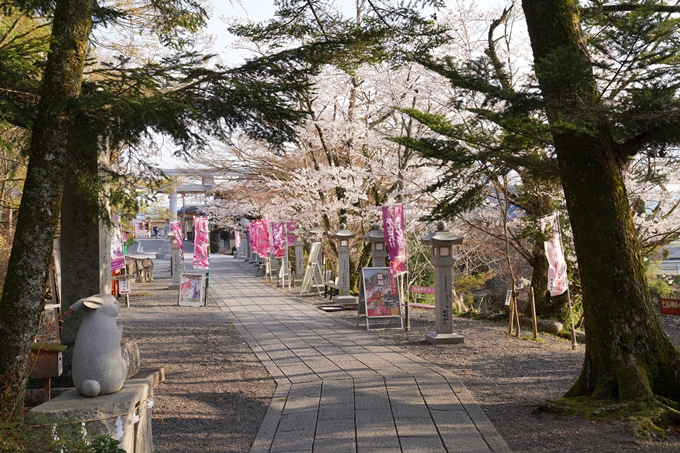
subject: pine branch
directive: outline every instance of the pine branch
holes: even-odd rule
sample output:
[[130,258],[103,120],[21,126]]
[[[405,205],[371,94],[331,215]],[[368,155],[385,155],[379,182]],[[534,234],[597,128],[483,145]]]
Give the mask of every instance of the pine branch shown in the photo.
[[601,14],[623,12],[633,12],[640,11],[660,13],[680,13],[680,6],[662,5],[654,5],[627,3],[611,5],[602,5],[580,9],[581,17],[587,17]]

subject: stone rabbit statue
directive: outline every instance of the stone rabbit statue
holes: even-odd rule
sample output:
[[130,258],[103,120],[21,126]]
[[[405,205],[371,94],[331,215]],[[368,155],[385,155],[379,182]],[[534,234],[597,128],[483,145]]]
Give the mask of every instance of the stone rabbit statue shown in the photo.
[[72,375],[75,388],[79,394],[89,397],[114,393],[121,389],[126,378],[127,366],[121,354],[122,325],[116,322],[116,317],[120,310],[120,305],[117,299],[111,294],[97,294],[77,301],[68,309],[76,312],[84,311],[84,316],[76,337],[72,362]]

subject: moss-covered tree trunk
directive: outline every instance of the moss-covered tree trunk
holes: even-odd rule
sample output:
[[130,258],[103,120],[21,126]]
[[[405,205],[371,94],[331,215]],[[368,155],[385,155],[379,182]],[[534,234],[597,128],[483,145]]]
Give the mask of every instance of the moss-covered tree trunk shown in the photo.
[[[531,287],[533,288],[536,312],[539,317],[549,317],[551,314],[548,305],[548,290],[547,292],[549,263],[545,254],[543,244],[536,243],[532,249],[532,259],[530,262],[532,268]],[[527,306],[528,314],[530,314],[530,307]]]
[[51,49],[45,71],[36,121],[33,128],[26,179],[6,280],[0,306],[0,413],[9,413],[22,403],[25,383],[24,366],[31,337],[37,332],[44,304],[44,290],[53,247],[53,240],[58,223],[67,158],[67,145],[72,127],[72,101],[78,97],[82,83],[84,63],[92,22],[93,0],[58,0],[54,14]]
[[575,0],[523,0],[523,8],[526,16],[540,88],[547,107],[549,121],[555,129],[553,134],[581,278],[587,339],[585,360],[581,375],[566,396],[588,395],[597,398],[619,398],[623,400],[649,400],[656,394],[676,399],[680,398],[680,353],[665,335],[650,298],[621,170],[624,158],[608,129],[607,121],[598,115],[598,96],[591,63],[583,39]]

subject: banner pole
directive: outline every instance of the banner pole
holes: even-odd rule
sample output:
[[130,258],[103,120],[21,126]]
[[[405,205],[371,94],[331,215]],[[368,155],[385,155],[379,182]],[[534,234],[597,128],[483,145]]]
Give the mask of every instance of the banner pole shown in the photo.
[[205,297],[204,306],[208,307],[209,295],[209,291],[210,269],[210,223],[208,220],[208,242],[209,242],[207,250],[208,266],[206,274],[206,282]]

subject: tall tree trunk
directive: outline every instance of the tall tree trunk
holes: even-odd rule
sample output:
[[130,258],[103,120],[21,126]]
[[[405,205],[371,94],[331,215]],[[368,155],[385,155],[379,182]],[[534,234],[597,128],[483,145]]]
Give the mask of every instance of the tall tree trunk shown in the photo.
[[67,146],[72,125],[72,101],[79,96],[88,41],[92,26],[93,0],[58,0],[56,4],[53,25],[51,50],[47,60],[37,118],[34,126],[29,154],[29,162],[8,271],[0,305],[0,349],[2,356],[0,363],[0,413],[11,413],[23,399],[25,384],[25,364],[31,337],[37,332],[44,304],[44,289],[53,247],[53,240],[58,223],[67,159]]
[[[532,251],[532,259],[530,264],[532,268],[531,287],[533,288],[536,312],[539,317],[549,317],[554,314],[548,304],[548,292],[547,288],[549,263],[545,254],[543,244],[534,244]],[[526,310],[530,310],[529,306]]]
[[595,398],[618,398],[622,400],[650,400],[656,394],[676,399],[680,398],[680,353],[665,335],[650,298],[621,170],[622,159],[607,127],[607,121],[598,116],[597,90],[590,60],[584,43],[576,2],[572,0],[523,0],[539,85],[547,108],[549,121],[555,128],[553,134],[581,278],[587,339],[585,359],[581,375],[566,396],[586,395]]

